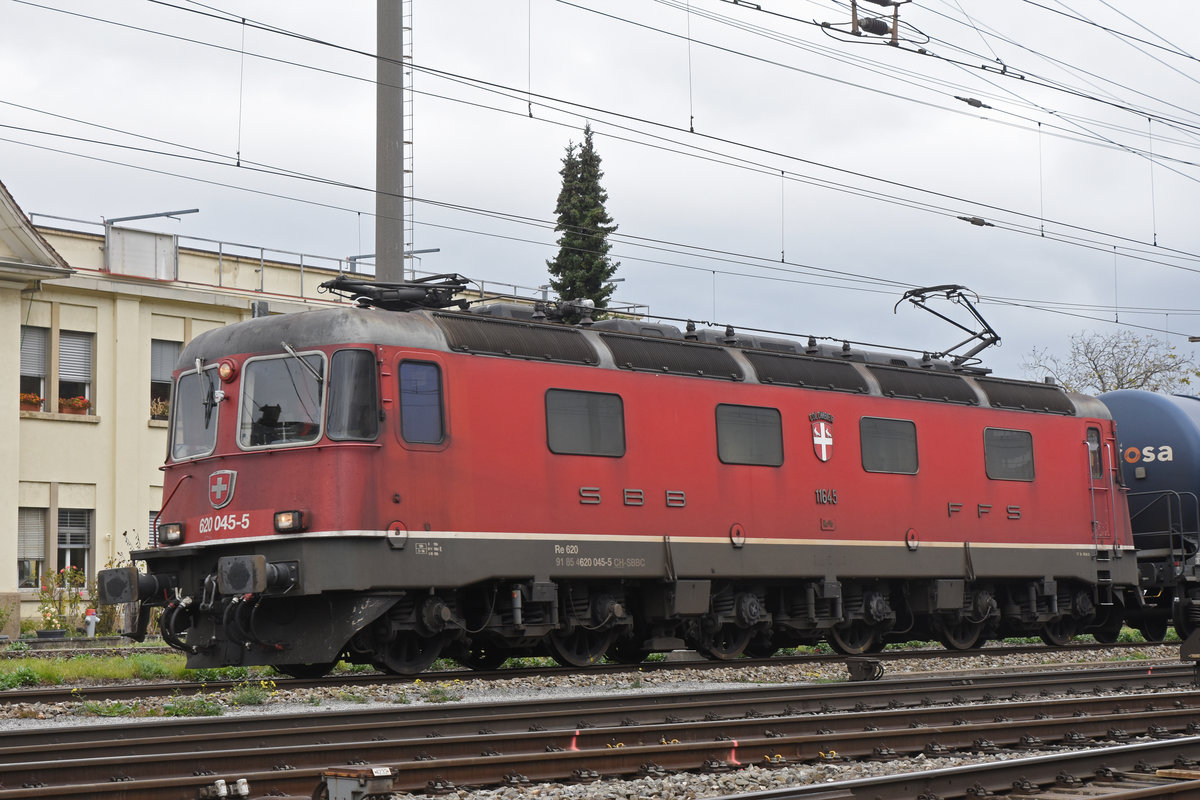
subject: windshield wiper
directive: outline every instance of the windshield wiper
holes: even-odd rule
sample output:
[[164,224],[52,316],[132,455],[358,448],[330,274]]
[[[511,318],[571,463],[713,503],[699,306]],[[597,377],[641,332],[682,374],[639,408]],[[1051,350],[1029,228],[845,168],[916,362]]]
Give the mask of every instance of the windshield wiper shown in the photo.
[[323,388],[323,377],[319,371],[301,357],[289,343],[281,340],[281,345],[286,352],[300,363],[305,368],[311,373],[318,383],[318,389]]
[[215,390],[212,375],[207,373],[203,368],[203,359],[197,358],[195,362],[198,377],[204,378],[204,386],[202,400],[202,405],[204,409],[204,426],[207,430],[211,421],[212,413],[218,402],[215,396]]

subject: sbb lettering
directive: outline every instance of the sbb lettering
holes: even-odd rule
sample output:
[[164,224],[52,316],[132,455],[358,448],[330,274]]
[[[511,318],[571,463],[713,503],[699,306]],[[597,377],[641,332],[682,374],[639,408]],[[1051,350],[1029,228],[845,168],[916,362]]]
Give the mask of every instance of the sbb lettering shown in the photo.
[[[621,493],[621,501],[623,505],[631,507],[639,507],[646,505],[646,495],[643,489],[624,489]],[[585,505],[598,505],[602,503],[602,493],[600,487],[580,487],[578,491],[579,503]],[[674,508],[681,508],[686,507],[686,493],[681,490],[665,490],[665,507]]]

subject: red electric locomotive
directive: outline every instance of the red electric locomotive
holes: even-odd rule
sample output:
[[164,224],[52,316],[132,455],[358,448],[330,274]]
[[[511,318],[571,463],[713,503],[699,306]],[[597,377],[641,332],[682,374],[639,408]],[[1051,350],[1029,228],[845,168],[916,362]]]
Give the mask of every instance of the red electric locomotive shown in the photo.
[[357,306],[254,319],[205,333],[186,346],[176,373],[158,545],[132,554],[143,566],[102,572],[100,586],[106,602],[137,602],[142,636],[150,607],[160,605],[163,637],[188,653],[189,667],[270,663],[291,674],[320,674],[342,658],[402,673],[419,672],[441,655],[484,669],[514,654],[547,653],[566,665],[586,666],[606,657],[635,663],[651,652],[687,647],[724,660],[825,638],[841,652],[862,654],[892,641],[935,637],[963,649],[989,637],[1023,632],[1059,643],[1084,630],[1114,641],[1139,580],[1110,416],[1099,401],[1044,384],[997,379],[947,361],[875,354],[825,345],[617,319],[571,325],[535,319],[534,309],[507,304],[451,311],[461,280],[388,285],[337,280],[329,288],[360,297]]

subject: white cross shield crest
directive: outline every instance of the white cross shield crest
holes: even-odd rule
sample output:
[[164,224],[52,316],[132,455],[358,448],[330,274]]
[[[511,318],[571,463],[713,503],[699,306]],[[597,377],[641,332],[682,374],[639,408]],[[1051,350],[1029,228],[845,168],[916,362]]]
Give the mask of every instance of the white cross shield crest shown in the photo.
[[234,470],[221,470],[210,474],[208,492],[210,504],[217,509],[223,508],[230,503],[233,498],[237,474]]
[[823,462],[827,462],[831,459],[833,446],[832,425],[824,420],[819,420],[812,423],[813,443],[814,451],[818,459]]

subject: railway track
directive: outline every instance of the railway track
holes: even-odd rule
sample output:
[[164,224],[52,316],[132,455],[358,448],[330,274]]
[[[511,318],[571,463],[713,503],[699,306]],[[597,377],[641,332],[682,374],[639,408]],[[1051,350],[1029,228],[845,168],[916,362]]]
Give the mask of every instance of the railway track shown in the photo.
[[[754,800],[910,800],[924,798],[947,800],[989,797],[1028,800],[1066,800],[1073,797],[1094,800],[1144,800],[1148,798],[1191,798],[1200,795],[1200,737],[1190,736],[1171,740],[1081,750],[937,770],[755,792]],[[727,795],[709,800],[743,800],[744,795]]]
[[[132,701],[175,694],[184,695],[225,691],[236,688],[242,680],[178,681],[116,684],[34,687],[20,687],[0,691],[0,704],[33,703]],[[512,667],[486,671],[462,670],[438,670],[415,676],[400,676],[376,672],[339,672],[319,679],[295,679],[277,676],[271,678],[280,688],[293,689],[366,686],[392,683],[409,684],[418,679],[425,681],[505,680],[538,677],[554,678],[579,673],[577,668],[540,667]],[[652,661],[637,665],[604,663],[588,669],[590,675],[615,675],[705,669],[751,668],[763,666],[799,666],[849,661],[845,655],[820,653],[766,658],[746,658],[730,662],[688,657],[678,660]],[[998,657],[1011,655],[1073,652],[1084,653],[1099,649],[1141,652],[1148,647],[1143,643],[1120,643],[1109,645],[1082,643],[1058,647],[1039,645],[1000,645],[965,651],[952,651],[941,649],[887,650],[870,656],[869,660],[885,663],[901,660],[956,659],[965,663],[980,656]],[[1178,652],[1171,646],[1172,659]],[[74,651],[44,651],[49,653]]]
[[[888,758],[917,753],[934,756],[963,749],[978,751],[1124,741],[1136,736],[1169,737],[1200,731],[1200,694],[1190,687],[1191,667],[1159,668],[1150,676],[1142,666],[945,678],[890,678],[874,683],[759,687],[713,692],[647,693],[488,704],[455,704],[365,710],[359,713],[278,715],[16,731],[0,735],[0,797],[196,797],[201,788],[218,780],[246,779],[256,795],[310,795],[324,768],[366,762],[391,766],[397,791],[449,790],[453,785],[517,784],[538,780],[588,780],[601,776],[651,774],[685,770],[729,770],[756,763],[776,768],[807,762],[851,758]],[[1149,693],[1116,698],[1109,693],[1133,688]],[[1069,685],[1075,696],[1044,697]]]

